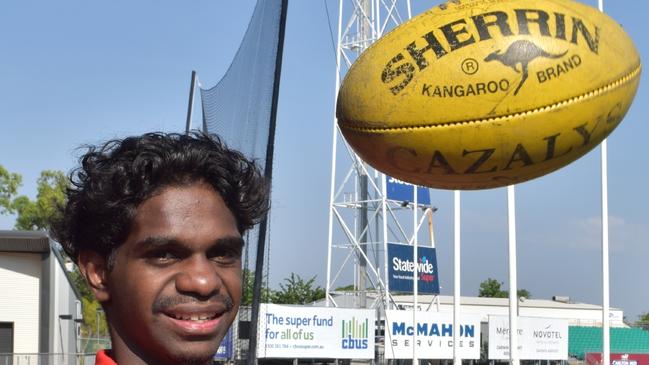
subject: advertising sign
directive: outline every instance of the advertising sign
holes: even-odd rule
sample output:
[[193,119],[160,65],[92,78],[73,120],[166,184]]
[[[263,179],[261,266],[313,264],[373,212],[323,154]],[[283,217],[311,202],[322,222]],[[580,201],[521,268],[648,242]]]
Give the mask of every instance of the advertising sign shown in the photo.
[[[412,359],[414,349],[419,359],[452,359],[454,346],[453,339],[453,313],[437,312],[417,312],[417,326],[413,326],[413,311],[403,311],[391,310],[386,312],[386,324],[385,355],[387,359]],[[480,316],[473,314],[462,314],[459,326],[459,337],[458,350],[462,359],[480,359]],[[417,348],[412,348],[415,343]]]
[[[649,354],[627,353],[610,353],[610,360],[612,365],[649,365]],[[602,364],[602,353],[586,353],[584,359],[586,364],[591,365]]]
[[231,326],[230,328],[221,342],[219,347],[216,352],[214,356],[214,360],[227,360],[233,358],[233,330]]
[[[414,202],[414,197],[413,193],[414,189],[414,185],[386,175],[386,195],[387,199],[392,200],[411,202]],[[417,205],[430,205],[430,197],[429,188],[417,186]]]
[[[560,319],[533,317],[518,317],[518,336],[519,358],[523,360],[568,360],[568,321],[564,319]],[[489,339],[488,356],[490,360],[509,360],[509,320],[508,316],[489,316]]]
[[[415,264],[413,261],[413,246],[393,243],[388,243],[388,253],[389,261],[388,265],[389,285],[390,292],[413,293],[413,275],[415,268]],[[423,294],[439,294],[439,286],[438,271],[435,248],[419,246],[418,249],[417,272],[418,278],[418,293]]]
[[269,304],[262,304],[260,309],[257,357],[262,358],[313,358],[374,359],[375,329],[375,311],[370,309],[357,309],[292,306]]

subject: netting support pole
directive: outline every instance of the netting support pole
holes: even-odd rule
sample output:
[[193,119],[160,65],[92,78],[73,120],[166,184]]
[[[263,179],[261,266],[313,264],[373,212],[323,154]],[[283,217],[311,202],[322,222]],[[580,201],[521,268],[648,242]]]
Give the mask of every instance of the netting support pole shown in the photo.
[[195,70],[193,70],[191,76],[191,80],[189,96],[187,116],[186,123],[186,129],[185,131],[187,135],[191,129],[192,113],[193,112],[194,98],[196,79],[197,74]]
[[507,185],[508,217],[508,238],[509,284],[509,357],[510,365],[519,365],[520,363],[518,344],[518,301],[517,268],[517,245],[516,234],[515,185]]
[[608,209],[608,192],[607,169],[607,141],[605,138],[601,144],[601,168],[602,220],[602,294],[603,298],[602,309],[602,365],[610,365],[610,319],[609,315],[610,311],[610,302],[609,255],[609,232]]
[[[250,333],[249,347],[247,361],[248,365],[257,365],[257,345],[259,312],[261,300],[262,279],[266,238],[268,224],[270,213],[268,212],[260,223],[255,268],[251,314]],[[282,5],[279,26],[277,56],[275,66],[275,74],[271,107],[269,130],[264,173],[268,188],[271,187],[275,132],[281,70],[288,0],[281,0]]]
[[[610,363],[610,304],[609,249],[609,221],[608,208],[607,147],[607,139],[604,139],[601,144],[601,188],[602,240],[602,297],[603,295],[602,310],[602,365],[609,365]],[[598,0],[598,9],[604,13],[604,0]]]
[[453,362],[454,365],[462,365],[462,355],[461,357],[459,346],[455,345],[459,343],[460,337],[459,329],[461,325],[461,209],[461,192],[455,189],[454,194],[454,247],[454,262],[453,266],[454,270],[453,309]]

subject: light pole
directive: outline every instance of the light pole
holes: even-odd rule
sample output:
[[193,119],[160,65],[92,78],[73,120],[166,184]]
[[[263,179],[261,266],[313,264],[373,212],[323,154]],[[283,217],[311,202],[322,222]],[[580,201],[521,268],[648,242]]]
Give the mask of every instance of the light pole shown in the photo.
[[99,342],[99,332],[100,314],[104,310],[101,308],[97,308],[96,311],[96,330],[95,335],[97,343]]

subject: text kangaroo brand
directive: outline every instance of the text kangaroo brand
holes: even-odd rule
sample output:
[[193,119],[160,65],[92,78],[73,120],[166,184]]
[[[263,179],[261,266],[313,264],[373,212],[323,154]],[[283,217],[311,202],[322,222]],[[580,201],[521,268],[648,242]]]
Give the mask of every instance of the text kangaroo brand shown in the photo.
[[[585,41],[590,51],[597,55],[600,38],[600,28],[596,26],[588,28],[582,19],[557,12],[549,13],[539,9],[514,9],[513,12],[497,11],[487,12],[452,21],[436,29],[432,29],[411,42],[404,47],[405,52],[398,53],[388,61],[381,74],[381,81],[385,84],[389,84],[389,90],[395,95],[405,88],[412,80],[417,71],[421,71],[428,67],[433,59],[439,59],[450,53],[479,42],[486,41],[498,36],[507,37],[519,35],[530,35],[532,30],[544,37],[550,37],[574,44]],[[529,55],[530,59],[517,60],[523,69],[524,78],[514,93],[517,93],[527,76],[527,62],[536,57],[545,57],[556,58],[566,54],[551,54],[541,49],[534,49],[535,53]],[[507,65],[506,61],[507,50],[503,54],[493,53],[485,56],[485,61],[498,60]],[[524,45],[513,42],[511,46],[516,47]]]

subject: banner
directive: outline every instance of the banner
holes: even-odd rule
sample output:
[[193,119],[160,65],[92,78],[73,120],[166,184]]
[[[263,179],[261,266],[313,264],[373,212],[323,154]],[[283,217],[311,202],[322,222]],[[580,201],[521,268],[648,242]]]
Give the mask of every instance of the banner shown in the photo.
[[[389,287],[390,292],[409,293],[413,293],[413,275],[415,267],[413,260],[413,246],[393,243],[388,243],[388,255],[389,261],[388,265]],[[417,272],[418,276],[418,293],[423,294],[440,294],[439,286],[438,271],[435,248],[419,246],[418,249]]]
[[[415,326],[413,326],[413,311],[408,311],[391,310],[386,312],[386,324],[385,355],[386,359],[413,359],[413,342],[416,343],[416,349],[417,357],[421,359],[453,359],[453,314],[444,312],[417,312],[416,341],[415,340]],[[459,338],[458,349],[460,356],[464,359],[480,359],[480,316],[475,314],[462,314],[459,326]]]
[[[565,319],[560,319],[533,317],[518,317],[518,336],[519,358],[523,360],[568,360],[568,321]],[[509,320],[508,316],[489,316],[489,339],[488,356],[490,360],[509,360]]]
[[[386,199],[407,202],[414,202],[414,194],[413,196],[414,185],[386,175]],[[429,188],[417,186],[417,205],[431,205],[430,200]]]
[[213,358],[215,360],[228,360],[233,358],[233,330],[231,326],[230,328],[221,342]]
[[[611,365],[649,365],[649,354],[627,353],[610,353],[610,357]],[[586,365],[593,365],[602,364],[602,358],[601,353],[586,353],[584,359]]]
[[326,308],[320,307],[290,306],[271,304],[261,304],[259,320],[259,327],[257,356],[261,358],[320,358],[359,359],[373,359],[375,350],[375,310],[369,309]]

